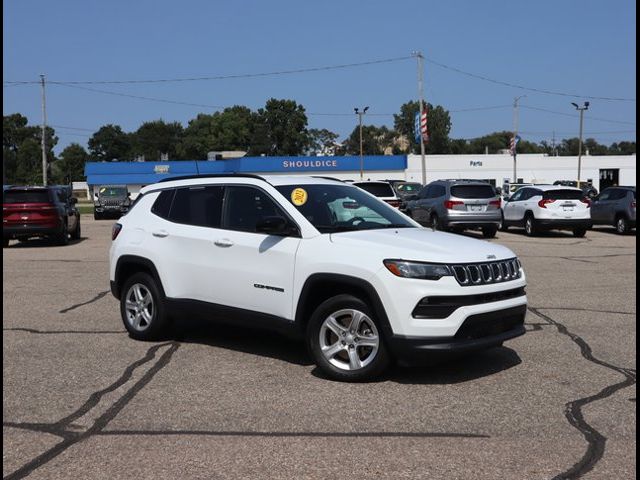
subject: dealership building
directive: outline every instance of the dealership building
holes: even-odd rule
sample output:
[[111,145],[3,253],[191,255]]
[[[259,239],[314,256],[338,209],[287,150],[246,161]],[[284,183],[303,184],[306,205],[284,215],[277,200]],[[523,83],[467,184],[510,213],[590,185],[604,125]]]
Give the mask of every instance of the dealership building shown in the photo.
[[[361,165],[364,180],[399,179],[409,181],[420,182],[422,177],[421,155],[390,155],[386,156],[364,156],[361,163],[360,156],[269,157],[245,157],[222,160],[138,162],[88,162],[85,168],[89,198],[93,193],[95,188],[104,185],[126,185],[134,198],[142,187],[167,178],[186,175],[246,173],[270,175],[304,175],[327,176],[343,180],[361,180]],[[507,154],[489,155],[426,155],[425,162],[427,183],[439,179],[475,179],[487,181],[498,187],[513,180],[514,163],[513,157]],[[542,154],[519,154],[516,159],[516,175],[518,183],[552,183],[557,180],[576,180],[578,171],[578,157],[550,156]],[[581,180],[591,182],[599,191],[611,185],[636,185],[636,155],[620,156],[587,156],[582,157]]]

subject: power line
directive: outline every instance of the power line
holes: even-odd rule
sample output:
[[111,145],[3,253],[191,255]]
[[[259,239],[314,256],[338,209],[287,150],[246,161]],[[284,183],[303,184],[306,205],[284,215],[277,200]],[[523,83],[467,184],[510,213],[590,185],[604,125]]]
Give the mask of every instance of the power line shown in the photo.
[[[244,74],[219,75],[185,78],[144,79],[140,80],[108,80],[86,81],[62,81],[58,82],[66,85],[93,84],[133,84],[156,83],[190,82],[195,81],[206,81],[262,77],[284,75],[333,70],[344,69],[377,64],[392,63],[414,58],[411,56],[398,57],[354,63],[315,67],[276,71]],[[27,84],[34,82],[22,81],[8,81],[2,83],[9,84]]]
[[624,101],[635,102],[636,98],[605,97],[597,96],[581,95],[544,89],[529,87],[491,78],[459,69],[436,61],[432,59],[425,58],[426,61],[432,64],[440,67],[463,75],[500,85],[519,89],[543,94],[584,99],[614,101]]
[[[538,107],[531,106],[521,105],[521,107],[526,109],[545,112],[568,117],[574,118],[578,118],[580,116],[576,115],[567,113]],[[636,124],[632,122],[628,122],[624,121],[608,119],[590,116],[585,116],[586,119],[606,122],[627,125],[631,125],[635,126]]]

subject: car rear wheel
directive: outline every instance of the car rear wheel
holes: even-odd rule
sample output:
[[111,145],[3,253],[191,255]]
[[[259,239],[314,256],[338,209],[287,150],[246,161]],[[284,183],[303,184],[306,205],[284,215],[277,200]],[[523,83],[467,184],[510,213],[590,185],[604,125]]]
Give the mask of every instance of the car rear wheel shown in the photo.
[[525,231],[526,235],[532,237],[538,234],[538,230],[535,219],[530,213],[526,218],[524,228],[525,226]]
[[102,219],[102,215],[99,213],[94,211],[94,220],[100,220]]
[[71,235],[72,239],[77,240],[81,238],[81,228],[80,217],[79,215],[74,230]]
[[164,334],[168,323],[168,319],[159,289],[153,277],[144,272],[133,274],[124,284],[122,290],[123,294],[120,299],[121,315],[124,325],[131,337],[140,340],[151,340],[159,338]]
[[9,243],[9,239],[7,238],[3,238],[3,248],[4,248],[8,247]]
[[439,230],[440,228],[440,223],[437,215],[433,214],[430,217],[430,227],[434,230]]
[[619,216],[616,221],[616,232],[619,234],[623,235],[628,233],[630,229],[629,223],[626,218],[627,217],[621,216]]
[[379,323],[366,303],[354,296],[345,294],[332,297],[321,304],[312,315],[307,330],[307,341],[309,349],[319,369],[330,378],[339,381],[355,382],[370,380],[381,374],[389,366],[389,359]]
[[585,236],[587,231],[587,229],[583,228],[577,228],[573,230],[573,236],[576,237],[581,238]]
[[68,245],[69,241],[69,236],[67,224],[65,221],[62,228],[60,233],[56,234],[54,238],[54,242],[58,245],[63,246]]

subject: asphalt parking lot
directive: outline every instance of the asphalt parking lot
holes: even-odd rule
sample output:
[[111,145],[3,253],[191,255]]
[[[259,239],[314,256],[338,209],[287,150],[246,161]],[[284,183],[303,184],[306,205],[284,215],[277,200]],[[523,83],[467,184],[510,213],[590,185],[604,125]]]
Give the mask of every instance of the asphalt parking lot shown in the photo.
[[598,229],[580,240],[562,232],[529,239],[520,232],[499,233],[494,241],[508,246],[518,254],[528,275],[529,310],[526,335],[493,350],[433,367],[395,368],[377,383],[345,384],[325,380],[317,373],[302,345],[275,335],[189,321],[165,342],[147,343],[131,340],[122,328],[117,301],[108,293],[108,251],[112,222],[83,217],[83,239],[61,248],[36,241],[26,245],[13,242],[3,252],[3,477],[8,478],[336,478],[440,478],[455,479],[634,478],[636,466],[636,236],[617,236],[612,229]]

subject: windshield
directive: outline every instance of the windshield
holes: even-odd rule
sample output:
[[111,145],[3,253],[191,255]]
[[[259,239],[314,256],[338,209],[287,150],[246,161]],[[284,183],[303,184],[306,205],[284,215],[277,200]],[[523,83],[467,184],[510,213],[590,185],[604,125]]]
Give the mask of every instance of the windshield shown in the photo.
[[419,183],[401,183],[395,186],[399,193],[411,193],[419,191],[422,187],[423,186]]
[[386,183],[375,183],[354,183],[354,185],[368,192],[377,197],[394,197],[395,195],[393,190],[390,184]]
[[100,187],[99,192],[99,196],[103,197],[114,196],[126,196],[127,194],[127,189],[124,187]]
[[416,228],[405,216],[383,202],[376,199],[356,187],[345,185],[319,185],[289,185],[275,187],[278,191],[288,199],[307,219],[320,233],[330,233],[348,231],[389,228]]
[[48,191],[44,189],[38,190],[12,190],[4,191],[3,199],[3,203],[8,204],[35,203],[50,203],[50,199]]

